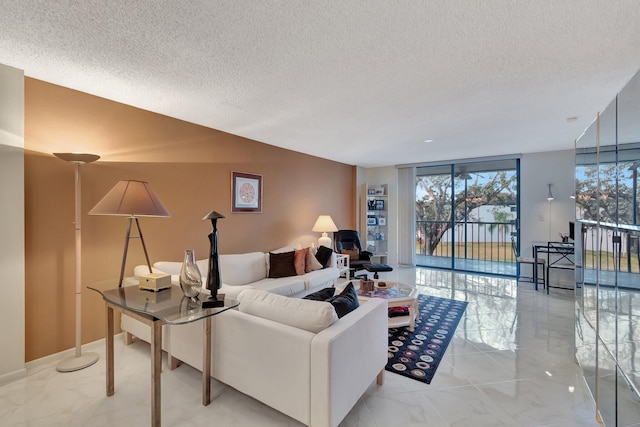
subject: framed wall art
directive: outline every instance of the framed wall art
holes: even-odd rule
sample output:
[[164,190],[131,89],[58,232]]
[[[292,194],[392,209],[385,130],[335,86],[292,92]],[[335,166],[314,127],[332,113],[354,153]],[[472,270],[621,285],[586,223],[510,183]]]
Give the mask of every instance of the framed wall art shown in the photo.
[[262,213],[262,176],[253,174],[237,172],[232,172],[232,204],[231,213]]

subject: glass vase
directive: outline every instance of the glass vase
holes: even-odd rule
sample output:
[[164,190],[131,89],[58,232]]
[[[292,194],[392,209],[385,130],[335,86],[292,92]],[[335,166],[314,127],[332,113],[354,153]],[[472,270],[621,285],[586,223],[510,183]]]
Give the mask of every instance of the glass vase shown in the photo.
[[196,263],[195,254],[194,250],[188,249],[190,250],[185,250],[185,255],[183,264],[180,273],[179,281],[182,290],[185,296],[190,298],[195,301],[200,292],[202,285],[202,276]]

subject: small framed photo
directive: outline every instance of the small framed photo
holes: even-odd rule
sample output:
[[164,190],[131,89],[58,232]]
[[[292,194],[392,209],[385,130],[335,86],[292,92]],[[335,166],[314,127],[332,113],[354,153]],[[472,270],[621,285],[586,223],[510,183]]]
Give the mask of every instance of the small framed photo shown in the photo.
[[380,196],[384,195],[384,187],[375,187],[374,189],[373,187],[374,193],[374,195],[378,195]]
[[383,200],[378,199],[376,200],[375,201],[375,210],[384,210],[385,208],[385,201]]
[[262,175],[258,175],[233,171],[232,174],[232,213],[262,213]]
[[367,194],[370,195],[375,195],[376,193],[375,194],[375,189],[373,188],[368,188],[367,190]]
[[378,225],[383,226],[387,225],[386,224],[386,218],[384,217],[379,217],[377,218],[378,222]]
[[374,216],[368,216],[367,219],[367,225],[372,226],[378,225],[378,218],[377,218]]

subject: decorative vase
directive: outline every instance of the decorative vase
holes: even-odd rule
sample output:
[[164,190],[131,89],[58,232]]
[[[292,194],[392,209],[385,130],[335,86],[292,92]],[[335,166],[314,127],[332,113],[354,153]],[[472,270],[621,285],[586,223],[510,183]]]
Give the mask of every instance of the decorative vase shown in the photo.
[[200,292],[202,284],[202,276],[196,263],[194,250],[188,249],[190,250],[185,250],[185,255],[183,264],[180,272],[180,276],[179,280],[181,288],[185,296],[190,298],[195,301]]

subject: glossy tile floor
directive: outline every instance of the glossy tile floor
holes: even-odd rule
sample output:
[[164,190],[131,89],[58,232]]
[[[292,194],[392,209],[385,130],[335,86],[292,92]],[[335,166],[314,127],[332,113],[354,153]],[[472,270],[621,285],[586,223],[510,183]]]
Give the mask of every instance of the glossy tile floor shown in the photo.
[[[432,383],[428,385],[387,372],[385,385],[379,387],[374,382],[340,426],[394,427],[399,426],[510,426],[596,427],[595,406],[573,357],[574,312],[572,291],[553,289],[548,297],[543,291],[534,291],[530,283],[515,284],[515,280],[417,268],[397,268],[382,278],[416,284],[422,293],[468,301],[469,305]],[[27,378],[0,387],[0,426],[145,426],[150,424],[150,391],[149,345],[141,341],[127,346],[116,338],[116,391],[113,397],[105,397],[105,363],[103,341],[88,346],[101,355],[98,363],[81,371],[63,374],[55,371],[55,361],[39,361],[30,364]],[[214,380],[212,388],[213,401],[207,408],[201,405],[201,374],[186,364],[173,371],[164,368],[162,376],[162,420],[164,426],[300,426],[298,422]]]

